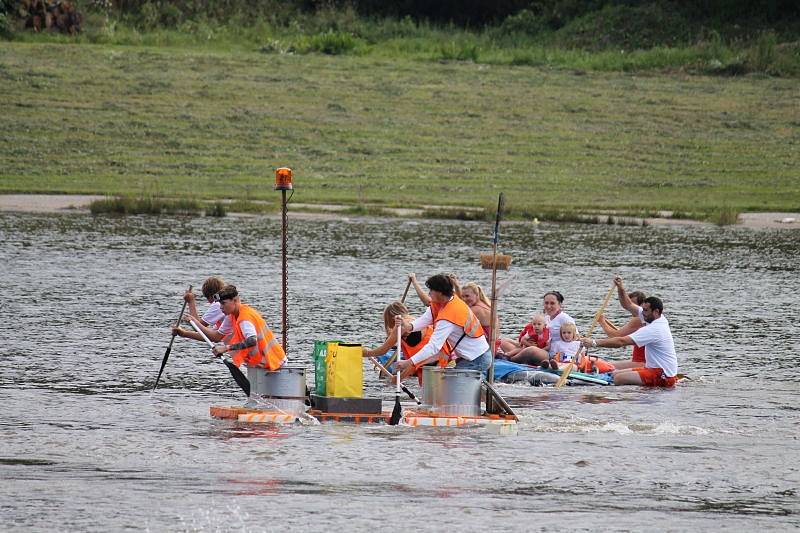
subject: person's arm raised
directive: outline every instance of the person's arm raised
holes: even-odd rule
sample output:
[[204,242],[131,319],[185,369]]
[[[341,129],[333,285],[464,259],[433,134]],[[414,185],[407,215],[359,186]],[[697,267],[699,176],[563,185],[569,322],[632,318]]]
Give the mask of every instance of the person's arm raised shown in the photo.
[[613,281],[617,288],[618,294],[618,298],[621,306],[625,309],[630,312],[632,316],[638,316],[639,308],[636,304],[635,305],[629,297],[624,287],[622,278],[620,276],[616,276]]
[[409,278],[414,288],[416,293],[421,301],[425,306],[430,306],[431,300],[428,294],[426,294],[424,290],[417,280],[414,273],[410,273]]

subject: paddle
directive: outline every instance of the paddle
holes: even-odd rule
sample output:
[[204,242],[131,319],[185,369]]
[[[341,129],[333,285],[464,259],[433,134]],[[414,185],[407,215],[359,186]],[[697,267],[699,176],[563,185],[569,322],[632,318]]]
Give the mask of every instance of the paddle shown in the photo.
[[[158,385],[163,372],[170,354],[173,343],[177,333],[173,333],[171,340],[165,352],[155,384],[153,390],[155,391]],[[182,318],[187,304],[187,301],[184,299],[183,305],[175,326],[175,327],[179,327]],[[192,285],[190,285],[188,290],[191,291],[192,289]]]
[[[401,298],[400,303],[404,303],[404,301],[406,297],[412,282],[410,278],[409,280],[406,287],[404,292]],[[391,365],[395,360],[399,354],[395,353],[386,361],[386,365],[387,367]]]
[[[579,361],[582,354],[586,349],[581,345],[574,357],[574,362],[571,361],[562,371],[561,375],[555,385],[555,388],[559,388],[563,386],[567,380],[571,372],[575,366],[575,362]],[[604,313],[612,294],[616,287],[616,285],[612,284],[607,293],[599,309],[595,314],[587,334],[587,337],[591,337],[593,331],[597,324],[598,324],[599,318]]]
[[[247,396],[250,397],[251,386],[249,381],[247,378],[235,364],[221,356],[217,356],[221,359],[228,369],[236,382]],[[202,330],[194,321],[190,319],[190,323],[195,330],[200,334],[209,346],[213,349],[214,345],[208,338]]]
[[412,283],[411,279],[409,278],[408,282],[401,298],[400,302],[403,304],[409,291],[410,287]]
[[507,414],[511,416],[516,420],[520,420],[519,419],[510,406],[494,387],[492,383],[488,382],[485,378],[482,378],[482,384],[486,387],[487,393],[487,398],[490,394],[498,404],[505,412]]
[[[402,410],[400,402],[401,381],[400,377],[401,375],[401,371],[398,363],[397,368],[397,385],[395,395],[395,403],[388,425],[398,425],[402,415]],[[398,325],[397,332],[397,344],[396,353],[398,362],[400,361],[401,349],[401,345],[402,325]]]
[[[498,298],[496,281],[497,277],[497,248],[499,240],[499,227],[502,211],[504,204],[504,196],[502,192],[499,195],[493,237],[492,264],[492,285],[491,304],[490,327],[491,331],[490,340],[490,351],[491,355],[490,364],[487,372],[488,376],[487,384],[492,386],[494,379],[494,364],[496,347],[495,347],[497,336],[497,296]],[[487,395],[486,402],[487,412],[493,412],[493,400]]]
[[[387,377],[392,377],[392,375],[376,358],[370,357],[369,360],[378,368],[381,373]],[[401,389],[408,395],[410,399],[414,400],[418,405],[421,405],[421,401],[404,385],[401,385]]]

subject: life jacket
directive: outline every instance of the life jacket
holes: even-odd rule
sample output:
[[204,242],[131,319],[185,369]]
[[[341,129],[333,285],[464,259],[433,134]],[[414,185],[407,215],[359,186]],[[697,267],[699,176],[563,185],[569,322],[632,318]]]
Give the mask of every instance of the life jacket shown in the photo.
[[632,354],[632,361],[637,362],[646,363],[645,354],[645,346],[636,346],[634,343]]
[[578,367],[581,372],[589,374],[595,370],[599,373],[607,373],[616,370],[615,366],[607,361],[601,358],[584,354]]
[[232,329],[230,336],[226,340],[227,345],[246,341],[239,322],[248,321],[254,325],[257,333],[257,344],[240,350],[232,351],[232,361],[238,368],[243,362],[249,367],[259,367],[274,371],[281,367],[286,358],[283,347],[279,344],[272,331],[268,328],[266,323],[257,311],[251,307],[240,303],[238,316],[231,315]]
[[[432,325],[428,325],[424,330],[409,334],[405,339],[401,339],[402,357],[404,359],[409,359],[423,348],[429,341],[432,335],[434,329]],[[423,364],[418,369],[416,373],[420,386],[422,383],[422,367],[427,365]],[[416,341],[413,345],[409,344],[412,338]],[[436,363],[440,366],[445,366],[439,361]],[[418,332],[420,335],[413,335]],[[446,364],[447,360],[443,362]]]
[[[474,338],[486,335],[478,319],[466,303],[457,296],[453,296],[452,299],[443,305],[431,303],[431,310],[434,322],[444,320],[463,328],[465,335]],[[454,345],[453,349],[457,348]]]
[[421,333],[421,337],[419,341],[412,345],[409,344],[410,337],[413,333],[406,338],[401,340],[402,355],[403,359],[409,359],[423,348],[428,343],[433,332],[433,326],[427,326],[425,329],[417,333]]
[[518,338],[518,342],[522,343],[521,342],[526,335],[531,337],[534,341],[537,347],[544,349],[548,342],[550,338],[550,331],[548,327],[545,327],[541,335],[537,334],[531,323],[528,323],[523,329],[520,334]]

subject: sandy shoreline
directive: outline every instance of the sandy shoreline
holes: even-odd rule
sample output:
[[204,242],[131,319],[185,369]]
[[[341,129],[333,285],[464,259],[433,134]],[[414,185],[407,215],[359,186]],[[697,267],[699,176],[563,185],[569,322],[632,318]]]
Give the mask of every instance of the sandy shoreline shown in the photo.
[[[100,195],[68,195],[26,194],[0,194],[0,211],[7,212],[48,213],[88,211],[89,206],[92,201],[104,198]],[[800,213],[776,212],[751,212],[741,214],[737,225],[750,228],[767,228],[800,229]],[[651,225],[698,225],[707,226],[711,223],[693,220],[665,218],[647,218],[647,222]],[[303,207],[318,210],[314,213],[302,213],[303,216],[316,217],[333,214],[346,207],[335,205],[306,205]],[[396,211],[399,216],[416,216],[422,214],[422,209],[385,209],[389,211]],[[301,214],[295,211],[295,215]]]

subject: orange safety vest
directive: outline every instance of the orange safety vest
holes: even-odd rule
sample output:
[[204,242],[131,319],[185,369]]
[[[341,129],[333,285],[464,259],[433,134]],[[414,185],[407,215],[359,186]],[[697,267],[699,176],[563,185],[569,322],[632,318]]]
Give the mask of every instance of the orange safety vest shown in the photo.
[[[402,355],[403,359],[409,359],[421,350],[429,342],[434,330],[433,326],[429,324],[422,332],[422,337],[420,341],[413,346],[409,345],[405,339],[401,340],[402,348]],[[450,348],[446,341],[442,349],[436,364],[440,367],[445,367],[449,361]],[[424,363],[417,368],[417,375],[419,384],[422,385],[422,367],[426,365]]]
[[[422,337],[420,341],[413,346],[409,345],[405,339],[401,339],[402,349],[402,359],[409,359],[417,353],[426,345],[427,345],[433,333],[434,328],[431,324],[422,331]],[[446,366],[448,360],[447,355],[448,357],[451,351],[449,346],[446,342],[441,351],[446,355],[443,359],[441,356],[438,362],[439,366]]]
[[[464,334],[473,338],[477,338],[486,334],[478,319],[466,303],[457,296],[453,296],[451,300],[444,305],[431,303],[431,310],[434,322],[445,320],[463,328]],[[454,345],[453,349],[457,348]]]
[[249,367],[259,367],[274,371],[281,367],[286,358],[283,347],[279,344],[273,333],[268,327],[265,321],[257,311],[248,305],[240,304],[238,317],[231,315],[232,327],[232,332],[225,341],[227,345],[246,341],[239,324],[246,320],[255,326],[257,335],[257,344],[253,346],[231,352],[233,363],[238,367],[244,362]]

